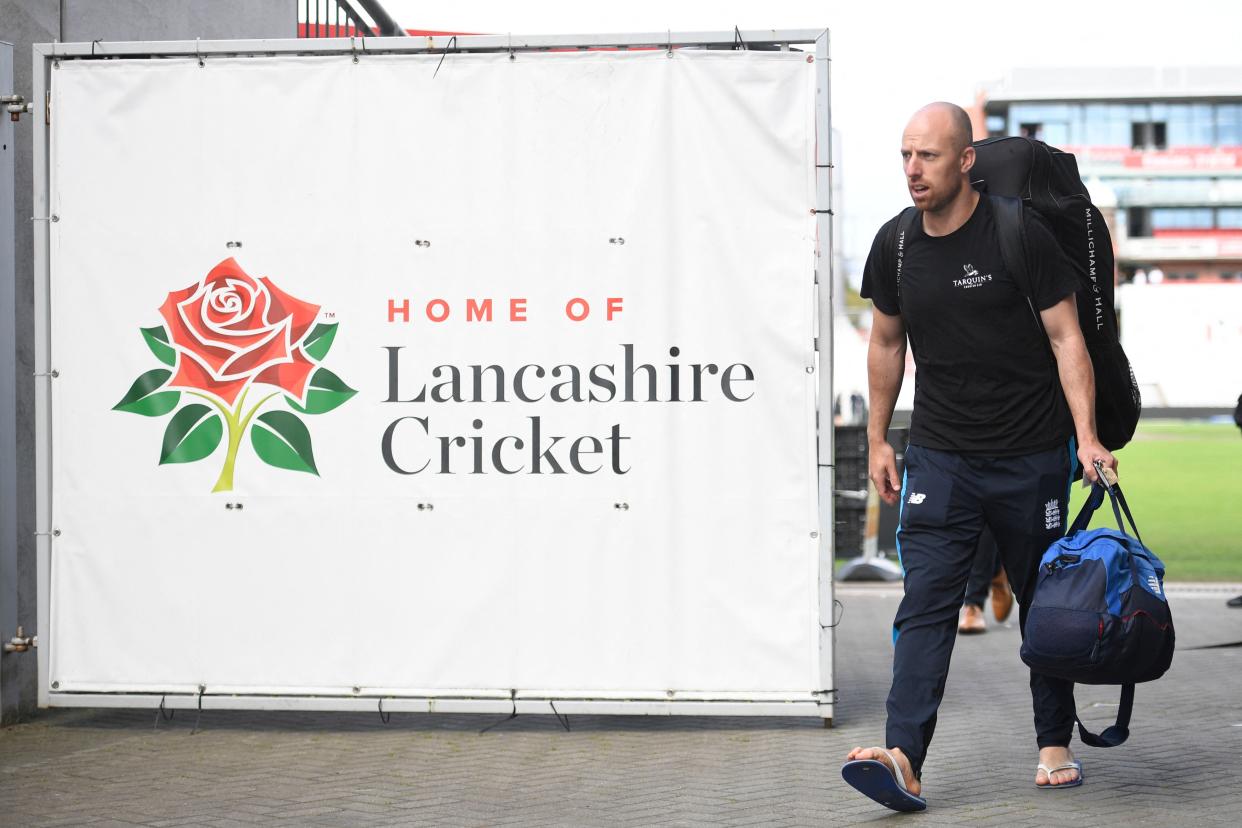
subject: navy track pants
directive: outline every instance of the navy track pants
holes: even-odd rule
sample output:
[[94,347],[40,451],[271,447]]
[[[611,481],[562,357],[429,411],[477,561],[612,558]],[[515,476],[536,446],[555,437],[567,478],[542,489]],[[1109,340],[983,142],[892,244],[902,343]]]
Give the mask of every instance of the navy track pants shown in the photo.
[[[904,573],[905,593],[894,622],[893,681],[887,703],[886,745],[904,750],[916,774],[920,773],[934,730],[957,632],[958,615],[983,526],[990,527],[1020,607],[1019,622],[1023,630],[1041,556],[1050,544],[1065,533],[1070,483],[1077,460],[1072,440],[1065,446],[1024,456],[999,458],[947,452],[911,445],[906,449],[897,544]],[[1075,720],[1070,683],[1032,673],[1030,679],[1038,747],[1069,745]]]

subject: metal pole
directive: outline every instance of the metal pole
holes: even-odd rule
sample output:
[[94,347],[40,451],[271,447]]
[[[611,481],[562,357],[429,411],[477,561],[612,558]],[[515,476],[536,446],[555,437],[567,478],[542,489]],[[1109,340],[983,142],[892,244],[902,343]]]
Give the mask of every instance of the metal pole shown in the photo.
[[[354,30],[352,34],[362,37],[367,37],[372,35],[371,29],[362,17],[352,5],[349,0],[336,0],[338,10],[344,13],[347,20]],[[347,34],[338,32],[337,37],[349,36]]]
[[[17,604],[17,557],[18,553],[17,522],[16,359],[16,256],[14,162],[15,153],[13,124],[0,108],[0,641],[8,641],[14,634],[18,623]],[[0,96],[14,94],[13,46],[0,42]],[[0,654],[0,719],[7,719],[4,685],[11,685],[6,679],[18,654]],[[10,699],[8,706],[17,709],[17,699]]]
[[[44,375],[50,375],[50,221],[33,221],[34,342],[36,379],[43,378],[35,383],[35,463],[36,531],[47,532],[52,520],[51,483],[51,387]],[[42,643],[38,650],[38,703],[41,708],[48,706],[50,657],[50,609],[52,547],[50,534],[41,534],[36,538],[37,596],[37,632]],[[32,202],[32,216],[50,216],[48,127],[45,118],[36,115],[31,121],[33,129],[34,192]],[[57,44],[35,44],[32,77],[33,101],[41,105],[50,86],[51,52]]]
[[[835,522],[833,493],[835,480],[833,402],[833,254],[832,145],[829,85],[830,81],[829,31],[825,29],[816,40],[814,58],[816,63],[815,130],[816,142],[815,163],[817,238],[816,248],[818,387],[817,427],[818,432],[817,451],[819,522],[819,559],[820,691],[835,690],[835,599],[833,579]],[[822,705],[826,725],[831,725],[834,716],[835,696],[833,691]]]
[[379,28],[381,36],[406,36],[406,33],[388,13],[378,0],[357,0],[358,3],[371,17]]

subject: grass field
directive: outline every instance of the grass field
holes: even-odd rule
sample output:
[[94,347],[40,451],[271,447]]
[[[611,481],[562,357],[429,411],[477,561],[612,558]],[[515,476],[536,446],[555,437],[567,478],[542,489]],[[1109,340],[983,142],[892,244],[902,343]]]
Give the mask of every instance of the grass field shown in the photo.
[[[1143,421],[1133,441],[1118,453],[1119,481],[1145,544],[1165,562],[1167,581],[1242,581],[1242,437],[1234,424],[1184,421]],[[1096,512],[1091,526],[1115,526],[1115,518],[1107,503]],[[1076,515],[1086,496],[1086,490],[1075,485],[1070,515]]]

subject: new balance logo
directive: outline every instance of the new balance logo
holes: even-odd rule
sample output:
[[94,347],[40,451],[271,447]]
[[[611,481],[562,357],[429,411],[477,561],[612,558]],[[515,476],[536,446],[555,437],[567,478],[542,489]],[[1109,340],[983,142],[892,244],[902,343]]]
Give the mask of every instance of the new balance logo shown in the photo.
[[1147,582],[1149,587],[1154,594],[1158,596],[1161,595],[1161,586],[1159,580],[1156,576],[1148,576]]
[[927,494],[921,493],[911,493],[908,499],[908,503],[914,505],[918,505],[924,502]]
[[1058,499],[1049,500],[1045,505],[1045,528],[1050,530],[1060,528],[1061,524],[1061,513]]

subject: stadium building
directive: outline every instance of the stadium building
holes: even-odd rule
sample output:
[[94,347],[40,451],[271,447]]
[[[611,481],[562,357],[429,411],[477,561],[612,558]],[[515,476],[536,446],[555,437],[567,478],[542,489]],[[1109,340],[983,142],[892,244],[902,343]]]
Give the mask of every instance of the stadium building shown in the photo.
[[1166,67],[1018,69],[979,96],[975,112],[976,136],[1027,135],[1075,154],[1091,196],[1109,221],[1116,250],[1118,282],[1242,282],[1242,66],[1223,67]]

